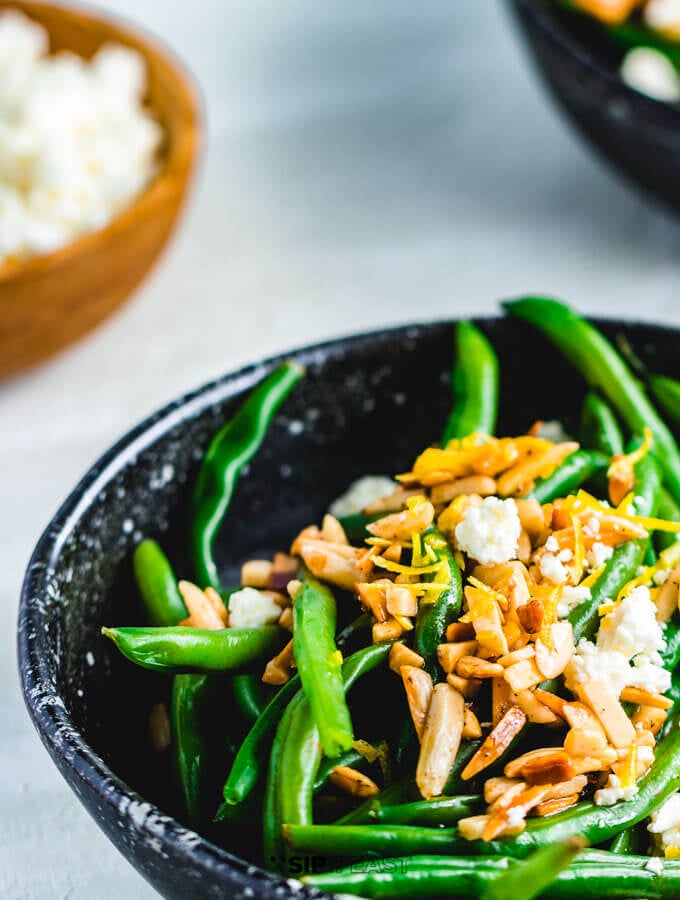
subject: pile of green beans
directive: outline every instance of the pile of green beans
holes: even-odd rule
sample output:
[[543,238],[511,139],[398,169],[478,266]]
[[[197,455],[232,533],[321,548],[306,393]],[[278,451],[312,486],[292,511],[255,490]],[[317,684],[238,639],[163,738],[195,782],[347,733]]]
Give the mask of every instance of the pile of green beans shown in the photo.
[[[359,741],[369,705],[349,695],[359,678],[380,685],[393,643],[369,644],[343,658],[343,648],[370,641],[371,618],[365,612],[347,625],[345,599],[302,567],[295,587],[291,586],[295,675],[277,689],[260,684],[263,666],[291,637],[277,625],[206,630],[179,625],[188,615],[172,566],[157,542],[146,538],[135,550],[133,564],[147,626],[103,629],[121,653],[137,665],[172,677],[170,712],[175,764],[189,822],[207,829],[213,816],[229,836],[253,820],[263,828],[262,858],[266,867],[289,876],[295,859],[343,857],[356,863],[353,867],[306,875],[303,880],[314,888],[375,898],[464,897],[498,900],[539,897],[680,897],[680,862],[664,861],[663,877],[648,866],[647,847],[646,819],[680,784],[680,612],[666,624],[663,664],[674,676],[668,696],[675,702],[659,737],[652,766],[639,781],[636,797],[606,809],[584,800],[561,813],[529,820],[523,832],[488,842],[464,840],[458,829],[459,820],[485,811],[478,781],[464,782],[460,775],[482,742],[468,739],[461,744],[442,797],[422,799],[408,762],[419,742],[403,704],[389,734],[388,761],[381,769],[379,793],[348,809],[329,787],[336,766],[375,771]],[[585,487],[598,491],[614,457],[637,448],[645,428],[653,434],[653,449],[634,468],[635,511],[640,516],[680,520],[680,450],[649,394],[674,421],[680,423],[680,384],[664,376],[646,375],[642,384],[613,347],[593,326],[556,300],[525,298],[504,304],[510,314],[541,330],[575,366],[588,384],[581,411],[580,448],[524,496],[545,504]],[[214,554],[239,474],[261,446],[275,415],[303,374],[298,364],[288,362],[270,374],[213,438],[198,474],[192,500],[189,541],[196,582],[219,592],[228,608],[230,592],[222,583]],[[474,324],[463,321],[456,326],[452,381],[455,403],[443,429],[442,444],[475,433],[494,435],[499,404],[499,365],[490,342]],[[422,578],[445,584],[432,602],[420,602],[413,631],[399,638],[420,655],[434,684],[445,678],[436,650],[463,611],[463,572],[445,537],[434,524],[422,533],[422,549],[434,565]],[[575,641],[595,638],[601,608],[677,537],[658,533],[619,545],[591,586],[590,597],[569,613]],[[215,755],[215,740],[207,721],[225,689],[220,703],[229,728],[228,741],[221,747],[223,796],[206,798],[206,759]],[[364,539],[370,518],[360,513],[342,521],[350,541]],[[514,756],[530,746],[537,726],[525,726],[510,748]],[[561,691],[557,678],[541,687]]]

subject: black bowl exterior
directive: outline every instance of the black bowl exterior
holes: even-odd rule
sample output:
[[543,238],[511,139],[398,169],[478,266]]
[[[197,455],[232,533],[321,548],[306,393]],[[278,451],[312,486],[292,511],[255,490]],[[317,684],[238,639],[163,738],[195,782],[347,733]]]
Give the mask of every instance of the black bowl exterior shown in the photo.
[[[92,816],[128,860],[166,897],[314,897],[318,892],[296,889],[183,826],[174,815],[177,810],[169,764],[151,751],[146,730],[151,705],[167,695],[167,679],[129,665],[99,633],[102,625],[132,624],[140,620],[130,565],[131,550],[142,535],[159,536],[181,575],[191,575],[186,555],[187,499],[197,464],[214,430],[235,410],[244,394],[279,361],[271,360],[220,379],[169,405],[135,428],[93,466],[57,513],[35,549],[22,589],[18,636],[19,663],[26,704],[48,752]],[[330,500],[361,474],[403,471],[426,443],[437,441],[450,406],[449,375],[452,352],[451,322],[372,333],[313,347],[291,354],[307,366],[308,375],[280,412],[262,449],[239,484],[221,537],[218,561],[225,583],[231,583],[243,559],[287,547],[296,529],[320,518]],[[563,417],[575,423],[585,386],[554,350],[520,322],[490,318],[479,323],[497,349],[503,373],[499,433],[517,433],[539,418]],[[655,369],[677,374],[677,331],[609,323],[603,328],[610,336],[622,330],[642,352],[656,354]]]
[[627,86],[619,76],[614,54],[608,53],[592,24],[586,19],[579,25],[555,8],[553,0],[509,0],[540,74],[559,107],[593,147],[621,173],[666,206],[676,211],[680,209],[680,109],[645,96]]

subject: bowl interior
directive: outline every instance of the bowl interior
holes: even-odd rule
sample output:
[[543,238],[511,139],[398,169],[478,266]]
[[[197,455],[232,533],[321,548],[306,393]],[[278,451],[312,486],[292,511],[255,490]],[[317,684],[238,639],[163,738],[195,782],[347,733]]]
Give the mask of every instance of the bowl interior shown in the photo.
[[[142,623],[130,565],[131,550],[142,536],[158,537],[182,577],[193,575],[187,555],[188,500],[198,461],[212,434],[237,407],[244,393],[272,367],[272,361],[223,379],[164,409],[137,428],[95,465],[56,516],[37,549],[25,583],[20,624],[20,656],[28,705],[48,748],[72,784],[74,762],[90,759],[78,778],[93,778],[91,764],[96,757],[122,781],[106,787],[126,817],[122,801],[134,791],[169,815],[179,814],[168,759],[150,749],[147,720],[152,704],[168,697],[169,679],[140,670],[122,659],[99,633],[101,626]],[[294,392],[275,422],[258,456],[240,481],[217,550],[224,584],[236,584],[242,560],[288,547],[298,528],[319,520],[331,500],[359,475],[402,472],[425,445],[437,441],[450,406],[451,324],[443,323],[376,333],[302,351],[295,355],[308,366],[308,377]],[[499,353],[502,376],[499,434],[520,433],[539,417],[576,423],[585,385],[553,349],[518,322],[495,319],[480,323]],[[678,374],[676,330],[608,323],[603,330],[610,336],[623,331],[643,356],[653,357],[655,370]],[[234,852],[258,858],[257,846],[244,846],[234,834],[225,831],[208,834]],[[224,887],[232,876],[228,859],[220,856],[203,883]],[[108,822],[99,809],[90,810],[116,841],[118,822]],[[136,865],[135,848],[126,846]]]

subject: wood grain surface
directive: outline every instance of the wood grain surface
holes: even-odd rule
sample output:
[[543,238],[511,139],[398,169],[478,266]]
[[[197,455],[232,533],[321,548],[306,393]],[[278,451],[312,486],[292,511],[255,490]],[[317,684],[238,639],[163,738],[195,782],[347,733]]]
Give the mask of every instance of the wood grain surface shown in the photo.
[[7,7],[18,9],[45,27],[50,35],[51,51],[69,50],[89,59],[103,43],[117,42],[135,49],[146,58],[148,71],[148,104],[166,130],[160,170],[148,187],[102,229],[83,235],[54,253],[0,266],[0,378],[38,363],[88,332],[123,303],[150,270],[171,234],[187,188],[200,144],[199,105],[194,85],[165,49],[156,44],[154,40],[114,21],[79,10],[31,2],[0,2],[0,10]]

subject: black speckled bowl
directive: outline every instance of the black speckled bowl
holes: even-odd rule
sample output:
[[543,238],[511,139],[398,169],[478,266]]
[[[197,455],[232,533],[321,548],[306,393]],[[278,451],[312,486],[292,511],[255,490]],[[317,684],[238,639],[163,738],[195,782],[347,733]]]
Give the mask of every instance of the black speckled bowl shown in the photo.
[[623,53],[611,40],[604,37],[600,28],[586,17],[576,16],[558,8],[554,0],[509,0],[536,64],[548,88],[562,110],[593,147],[622,173],[662,203],[676,211],[680,210],[680,106],[656,101],[629,88],[619,76],[618,69]]
[[[237,407],[245,393],[279,361],[271,360],[217,380],[159,411],[129,433],[92,467],[58,512],[37,545],[26,575],[21,598],[18,641],[19,660],[26,703],[48,752],[94,819],[138,871],[167,897],[196,898],[311,897],[319,894],[298,890],[186,828],[174,817],[175,801],[169,767],[150,749],[146,725],[151,705],[167,693],[167,679],[127,664],[100,635],[101,625],[139,622],[139,610],[130,567],[131,550],[142,535],[159,536],[181,575],[190,571],[185,557],[187,501],[196,466],[212,433]],[[451,322],[372,333],[305,349],[292,354],[308,367],[308,375],[277,418],[263,448],[238,487],[220,546],[219,561],[226,583],[231,583],[242,559],[287,546],[296,529],[320,518],[329,501],[361,474],[403,471],[424,445],[437,439],[448,411],[452,337]],[[499,433],[518,433],[537,418],[576,417],[584,390],[582,382],[551,348],[518,322],[491,318],[480,323],[499,352],[503,379]],[[602,323],[608,336],[623,330],[642,354],[655,357],[655,369],[677,373],[678,332],[653,326],[628,326]]]

